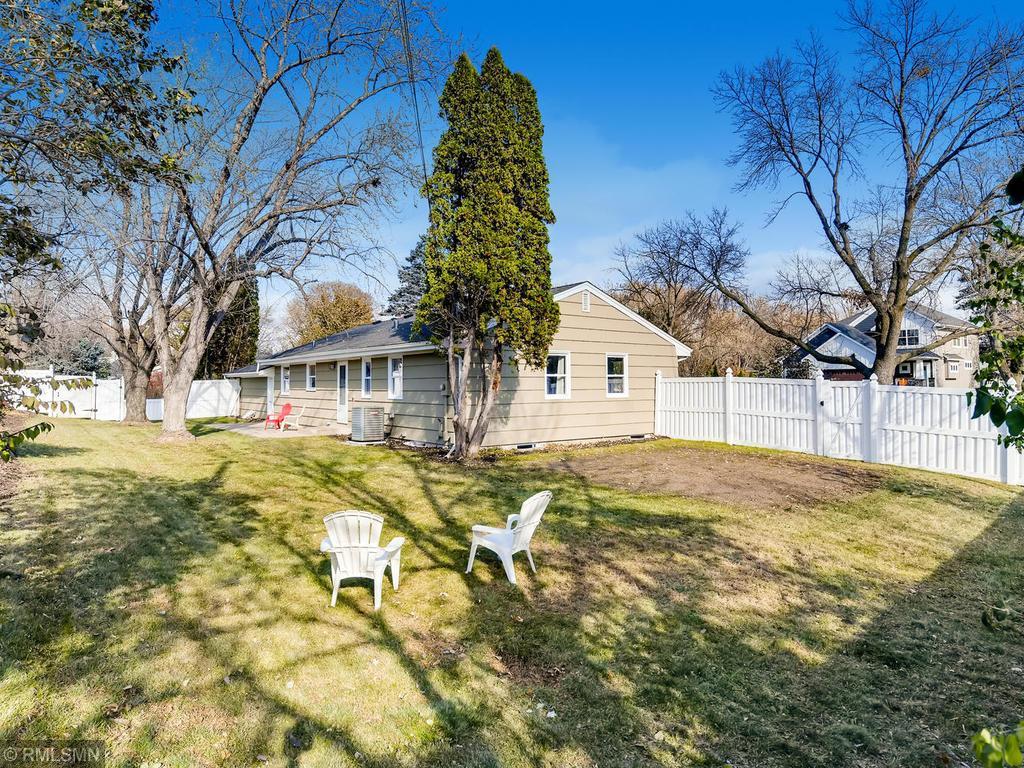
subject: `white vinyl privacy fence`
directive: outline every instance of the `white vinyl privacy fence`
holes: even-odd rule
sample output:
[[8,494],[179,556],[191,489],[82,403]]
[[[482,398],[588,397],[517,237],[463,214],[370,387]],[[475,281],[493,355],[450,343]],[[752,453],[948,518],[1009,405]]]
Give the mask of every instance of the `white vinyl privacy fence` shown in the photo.
[[725,377],[691,378],[658,378],[656,402],[656,433],[668,437],[799,451],[824,456],[883,463],[1024,484],[1024,462],[1019,452],[997,444],[998,431],[987,419],[972,420],[964,389],[912,387],[881,385],[876,380],[853,382],[828,381],[820,377],[810,380],[773,379],[733,377],[729,371]]
[[[85,377],[89,384],[84,387],[72,387],[68,384],[73,381],[82,381],[82,377],[52,375],[48,370],[22,371],[21,374],[37,379],[41,390],[39,400],[44,404],[43,411],[48,417],[61,418],[80,418],[107,421],[119,421],[125,417],[124,382],[120,379],[100,379]],[[240,386],[236,380],[201,380],[193,382],[189,395],[186,413],[187,418],[238,416]],[[147,418],[152,421],[160,421],[163,417],[163,399],[148,399],[146,405]],[[69,412],[61,412],[58,405],[61,401],[70,403],[73,409]]]

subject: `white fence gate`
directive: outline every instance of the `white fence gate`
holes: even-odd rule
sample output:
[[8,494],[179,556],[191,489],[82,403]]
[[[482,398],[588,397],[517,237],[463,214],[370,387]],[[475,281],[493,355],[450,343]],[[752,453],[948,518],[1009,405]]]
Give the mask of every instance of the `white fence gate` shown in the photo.
[[[108,421],[119,421],[125,417],[124,382],[120,379],[92,379],[91,385],[83,388],[69,388],[65,382],[83,379],[83,377],[53,375],[47,371],[23,371],[21,375],[27,375],[37,379],[41,392],[39,401],[54,404],[42,411],[50,418],[79,418]],[[187,403],[186,418],[238,416],[240,386],[237,380],[199,380],[192,383]],[[146,405],[147,418],[152,421],[160,421],[163,417],[163,399],[148,399]],[[62,413],[56,403],[69,402],[74,409],[70,412]]]
[[725,377],[687,378],[657,378],[656,433],[668,437],[791,450],[838,458],[856,459],[1024,484],[1024,460],[1017,450],[997,444],[999,432],[987,419],[972,419],[966,397],[967,389],[910,387],[879,385],[876,380],[855,382],[831,382],[820,377],[808,380],[741,378],[727,373]]

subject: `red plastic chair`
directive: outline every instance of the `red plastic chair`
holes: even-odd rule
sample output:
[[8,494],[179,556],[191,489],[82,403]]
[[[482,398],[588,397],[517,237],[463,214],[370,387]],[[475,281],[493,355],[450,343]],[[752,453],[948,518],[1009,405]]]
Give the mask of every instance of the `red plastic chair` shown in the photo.
[[267,415],[264,427],[265,431],[269,425],[273,424],[275,429],[280,429],[283,421],[291,412],[293,406],[289,403],[285,403],[280,412],[276,415]]

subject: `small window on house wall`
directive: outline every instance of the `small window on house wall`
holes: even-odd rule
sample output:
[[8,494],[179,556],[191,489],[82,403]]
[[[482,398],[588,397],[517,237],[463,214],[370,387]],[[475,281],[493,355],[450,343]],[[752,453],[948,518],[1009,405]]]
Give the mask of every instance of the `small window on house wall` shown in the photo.
[[369,358],[362,358],[362,389],[361,393],[363,398],[370,398],[372,395],[372,360]]
[[290,367],[286,366],[282,368],[281,394],[290,394]]
[[626,354],[608,354],[606,358],[606,393],[608,397],[628,397],[628,363]]
[[970,370],[974,368],[974,364],[973,361],[964,361],[964,366],[966,370]]
[[563,398],[569,398],[571,390],[569,353],[550,353],[547,360],[545,379],[545,397],[550,399]]
[[898,345],[906,347],[913,347],[919,345],[919,329],[901,329],[899,334]]
[[899,375],[904,375],[908,376],[913,374],[913,364],[908,362],[899,363],[898,370]]
[[315,391],[317,386],[316,369],[316,364],[306,364],[306,389],[309,391]]
[[959,373],[959,363],[955,361],[949,361],[947,364],[947,379],[953,379],[957,377]]
[[401,399],[403,395],[404,362],[402,357],[391,357],[389,361],[388,399]]
[[582,305],[582,312],[591,312],[591,293],[587,290],[582,291],[582,297],[581,301]]

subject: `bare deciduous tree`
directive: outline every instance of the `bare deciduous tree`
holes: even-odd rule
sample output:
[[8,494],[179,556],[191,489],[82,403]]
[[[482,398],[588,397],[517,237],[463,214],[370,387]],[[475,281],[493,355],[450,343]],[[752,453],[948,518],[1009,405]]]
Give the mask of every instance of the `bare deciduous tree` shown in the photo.
[[[400,90],[410,82],[398,4],[389,0],[356,0],[348,2],[254,0],[221,6],[228,52],[217,66],[225,81],[218,87],[196,86],[204,118],[184,128],[181,149],[194,157],[191,168],[197,179],[175,185],[166,194],[175,196],[188,230],[180,248],[190,271],[184,299],[188,324],[176,324],[177,295],[168,289],[169,275],[150,269],[145,275],[157,353],[164,372],[164,436],[174,438],[185,435],[185,407],[190,385],[208,342],[240,287],[248,280],[273,276],[297,280],[301,270],[321,258],[347,258],[360,251],[366,218],[392,202],[397,185],[411,174],[408,158],[414,143]],[[411,35],[409,42],[414,80],[434,80],[444,57],[438,55],[442,41],[426,11],[414,5],[409,8]]]
[[[786,343],[768,334],[735,307],[732,301],[722,295],[705,276],[716,272],[737,275],[748,255],[724,212],[717,211],[703,220],[690,213],[681,220],[665,222],[639,233],[634,240],[619,247],[616,252],[620,282],[614,291],[622,300],[651,322],[692,347],[693,355],[679,365],[685,375],[715,375],[730,367],[737,373],[765,374],[776,367],[786,352]],[[832,315],[834,308],[821,305],[820,296],[811,301],[757,297],[749,300],[757,313],[788,333],[800,337]]]
[[115,196],[98,201],[88,201],[79,207],[83,233],[69,242],[67,263],[77,263],[82,283],[79,291],[101,309],[90,316],[90,328],[111,347],[119,360],[125,395],[125,422],[145,424],[147,387],[157,361],[157,348],[152,314],[150,284],[158,275],[172,322],[176,321],[184,306],[183,299],[189,288],[191,264],[185,255],[188,235],[181,207],[176,197],[157,185],[134,185]]
[[[887,380],[906,355],[896,348],[907,301],[925,298],[966,263],[977,236],[992,222],[1007,180],[1019,166],[1024,31],[994,26],[982,30],[951,15],[941,17],[929,11],[925,0],[891,0],[881,12],[869,3],[853,2],[846,17],[858,41],[852,72],[844,76],[839,59],[816,39],[797,47],[792,57],[776,54],[752,69],[739,68],[722,76],[715,90],[720,106],[731,115],[741,143],[731,159],[746,174],[739,189],[782,188],[786,195],[773,216],[792,198],[802,197],[808,204],[836,263],[820,269],[801,268],[780,276],[776,286],[794,295],[854,298],[878,312],[875,366],[866,366],[855,358],[822,354],[759,313],[740,278],[743,264],[698,264],[700,277],[738,305],[765,330],[806,350],[820,361],[845,364]],[[944,344],[963,331],[935,340],[924,349]]]

